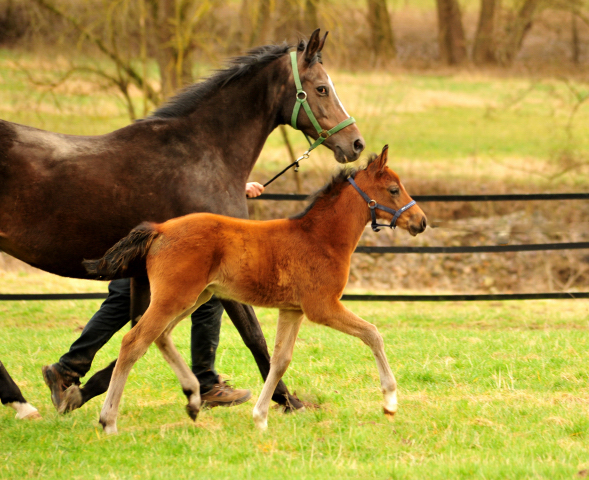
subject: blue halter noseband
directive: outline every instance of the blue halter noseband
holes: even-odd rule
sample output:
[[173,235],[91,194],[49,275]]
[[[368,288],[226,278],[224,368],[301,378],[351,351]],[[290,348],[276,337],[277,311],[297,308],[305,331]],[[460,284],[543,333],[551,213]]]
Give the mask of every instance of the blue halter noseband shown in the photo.
[[[375,200],[369,198],[367,194],[360,189],[352,177],[349,177],[348,180],[352,185],[367,202],[369,207],[372,219],[371,227],[373,231],[377,232],[380,231],[380,227],[388,227],[392,229],[396,229],[396,223],[401,214],[416,204],[417,203],[413,200],[398,210],[392,209],[383,205],[378,204]],[[377,208],[393,215],[393,218],[390,225],[377,223],[377,220],[375,211]]]

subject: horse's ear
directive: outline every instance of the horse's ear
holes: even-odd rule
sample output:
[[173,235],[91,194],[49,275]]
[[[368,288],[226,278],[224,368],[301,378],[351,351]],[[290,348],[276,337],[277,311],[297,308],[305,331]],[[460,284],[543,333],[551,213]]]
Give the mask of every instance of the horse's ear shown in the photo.
[[385,168],[387,166],[388,156],[388,145],[385,145],[382,150],[381,154],[378,156],[374,162],[375,164],[375,168],[379,171],[377,172],[382,172]]
[[321,49],[322,43],[319,36],[320,34],[320,29],[318,28],[312,33],[310,38],[307,44],[305,52],[305,60],[308,64],[315,58],[317,54]]
[[321,52],[324,46],[326,38],[329,32],[326,32],[322,39],[321,40],[319,47],[317,51],[317,53]]

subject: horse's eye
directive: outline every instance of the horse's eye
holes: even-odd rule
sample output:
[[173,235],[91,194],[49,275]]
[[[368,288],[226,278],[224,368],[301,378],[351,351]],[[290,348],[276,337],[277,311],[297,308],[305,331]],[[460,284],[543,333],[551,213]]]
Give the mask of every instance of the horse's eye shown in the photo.
[[324,96],[328,94],[328,88],[325,86],[320,86],[316,88],[317,91],[320,95]]
[[398,196],[400,191],[398,187],[391,187],[389,190],[389,191],[392,196]]

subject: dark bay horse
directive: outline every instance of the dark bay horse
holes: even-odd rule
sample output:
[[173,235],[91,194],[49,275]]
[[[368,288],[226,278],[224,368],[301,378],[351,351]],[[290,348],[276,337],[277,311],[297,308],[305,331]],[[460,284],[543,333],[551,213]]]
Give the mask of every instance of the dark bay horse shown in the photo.
[[[258,47],[245,56],[234,59],[229,67],[186,89],[146,119],[105,135],[97,136],[75,136],[53,133],[0,120],[0,250],[40,269],[63,276],[89,278],[81,263],[84,258],[97,258],[136,225],[145,220],[160,222],[193,212],[208,212],[242,218],[247,218],[245,184],[268,136],[278,125],[291,123],[297,95],[289,44]],[[324,131],[350,121],[321,62],[321,53],[325,40],[316,29],[307,42],[301,42],[296,49],[295,61],[308,105]],[[264,379],[269,371],[269,355],[264,337],[251,307],[232,301],[223,301],[224,307],[253,355]],[[334,152],[337,162],[344,163],[356,160],[365,146],[356,124],[350,124],[322,142]],[[0,363],[0,395],[2,403],[15,407],[19,418],[36,414]],[[107,388],[114,363],[92,377],[81,391],[75,408]],[[131,318],[136,319],[144,312],[149,302],[149,285],[145,279],[134,279]],[[281,383],[273,399],[288,407],[301,408],[302,404]],[[320,135],[306,113],[300,113],[294,121],[296,127],[316,140]]]
[[408,195],[396,174],[387,167],[387,146],[382,153],[364,169],[352,173],[344,171],[323,189],[305,212],[288,220],[258,221],[238,219],[206,213],[191,214],[159,224],[144,222],[109,250],[102,259],[84,262],[89,273],[99,279],[113,279],[147,272],[151,288],[151,303],[135,328],[125,335],[100,417],[100,422],[107,433],[116,433],[116,418],[126,379],[134,364],[154,341],[178,377],[185,392],[190,392],[187,410],[194,420],[199,411],[200,398],[198,381],[175,348],[170,334],[175,327],[184,318],[214,295],[252,305],[279,308],[276,340],[270,371],[253,413],[256,426],[261,429],[267,428],[267,414],[271,396],[289,364],[303,315],[313,322],[325,325],[360,338],[371,348],[376,360],[383,392],[385,413],[393,416],[397,409],[396,382],[386,358],[383,341],[375,326],[361,319],[345,308],[340,301],[348,277],[351,257],[367,223],[372,219],[374,228],[379,217],[416,235],[426,229],[426,219],[423,212]]

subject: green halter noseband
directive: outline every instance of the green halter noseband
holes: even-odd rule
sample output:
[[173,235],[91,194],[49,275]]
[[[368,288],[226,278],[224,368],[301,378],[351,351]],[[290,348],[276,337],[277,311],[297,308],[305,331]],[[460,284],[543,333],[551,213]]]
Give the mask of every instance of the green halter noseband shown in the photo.
[[291,119],[291,124],[293,128],[297,129],[297,118],[302,105],[309,119],[319,135],[318,139],[313,144],[306,134],[305,135],[310,145],[307,154],[322,143],[332,135],[355,122],[354,117],[349,117],[331,129],[327,130],[323,129],[319,124],[312,111],[307,101],[307,94],[303,89],[298,70],[296,50],[290,53],[294,79],[297,91],[296,96],[296,100]]

